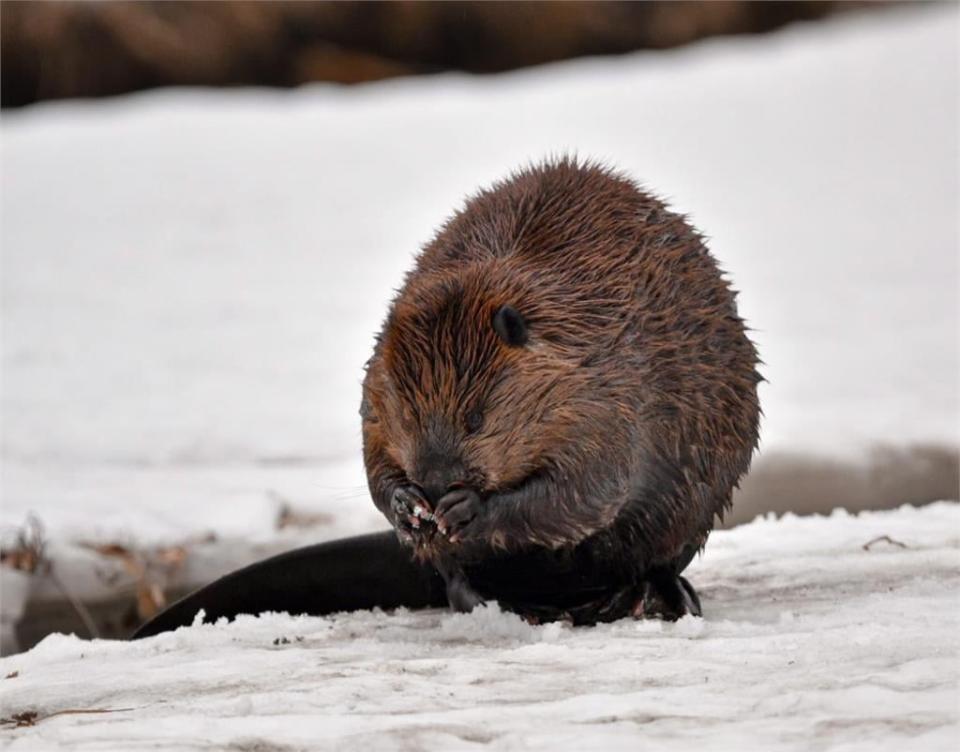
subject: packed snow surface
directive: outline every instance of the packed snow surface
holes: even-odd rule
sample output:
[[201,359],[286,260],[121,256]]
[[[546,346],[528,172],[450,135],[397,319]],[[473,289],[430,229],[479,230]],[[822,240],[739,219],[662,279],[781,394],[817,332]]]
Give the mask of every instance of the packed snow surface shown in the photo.
[[766,519],[713,535],[705,555],[688,570],[703,596],[706,617],[674,623],[622,621],[588,629],[556,624],[532,626],[492,605],[466,615],[436,611],[361,612],[321,618],[272,614],[240,617],[233,623],[193,626],[134,643],[93,641],[53,634],[29,652],[0,660],[0,689],[0,718],[35,711],[35,726],[0,730],[2,745],[9,750],[137,750],[466,749],[849,750],[956,750],[960,735],[958,668],[960,640],[960,504],[940,503],[923,508],[825,517]]
[[366,494],[357,414],[363,366],[391,295],[417,250],[466,195],[532,161],[567,151],[606,161],[665,197],[703,231],[735,286],[765,364],[763,450],[856,457],[878,443],[900,447],[929,441],[957,445],[957,5],[946,4],[843,17],[759,37],[718,39],[678,50],[577,61],[483,79],[455,74],[347,88],[319,85],[295,91],[163,91],[110,100],[45,104],[2,118],[3,343],[2,358],[3,524],[18,525],[31,510],[42,518],[52,539],[171,541],[211,530],[221,537],[257,541],[273,537],[278,500],[325,513],[331,522],[310,532],[315,540],[384,526]]

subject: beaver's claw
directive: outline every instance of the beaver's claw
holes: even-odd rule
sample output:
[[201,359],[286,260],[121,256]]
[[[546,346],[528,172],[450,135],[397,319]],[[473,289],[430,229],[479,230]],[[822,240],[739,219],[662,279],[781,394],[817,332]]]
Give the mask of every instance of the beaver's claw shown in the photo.
[[434,525],[435,518],[425,497],[418,487],[411,485],[397,487],[392,494],[390,506],[394,516],[394,522],[397,534],[401,541],[408,544],[413,543],[416,536],[425,532],[425,527]]
[[433,516],[440,532],[448,537],[451,543],[455,543],[469,536],[469,525],[476,517],[480,509],[480,496],[476,491],[470,488],[458,488],[444,495],[438,502]]

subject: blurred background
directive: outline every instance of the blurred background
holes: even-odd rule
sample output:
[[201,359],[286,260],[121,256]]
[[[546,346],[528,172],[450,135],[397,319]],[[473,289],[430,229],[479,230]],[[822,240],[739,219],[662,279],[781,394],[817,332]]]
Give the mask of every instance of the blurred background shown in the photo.
[[613,55],[640,49],[665,49],[715,35],[766,32],[798,20],[814,19],[872,3],[856,2],[747,2],[739,0],[676,2],[304,2],[25,2],[4,0],[2,37],[3,107],[21,106],[46,99],[107,96],[162,86],[295,86],[316,80],[348,84],[451,70],[491,73],[587,55]]
[[724,525],[744,524],[761,514],[840,514],[958,498],[958,36],[960,17],[955,3],[787,2],[4,2],[0,3],[2,278],[2,430],[0,611],[3,653],[27,648],[53,630],[118,638],[177,596],[237,566],[287,548],[385,527],[366,493],[357,412],[362,369],[391,296],[419,248],[467,194],[525,164],[564,152],[604,160],[665,198],[703,231],[735,286],[765,364],[763,445]]

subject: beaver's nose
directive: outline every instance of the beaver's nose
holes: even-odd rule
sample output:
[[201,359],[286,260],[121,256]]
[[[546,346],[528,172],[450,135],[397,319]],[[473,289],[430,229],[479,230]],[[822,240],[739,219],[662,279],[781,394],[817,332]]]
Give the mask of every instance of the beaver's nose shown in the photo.
[[463,485],[463,469],[457,464],[451,464],[440,466],[433,466],[423,474],[421,486],[429,502],[435,504],[450,491]]

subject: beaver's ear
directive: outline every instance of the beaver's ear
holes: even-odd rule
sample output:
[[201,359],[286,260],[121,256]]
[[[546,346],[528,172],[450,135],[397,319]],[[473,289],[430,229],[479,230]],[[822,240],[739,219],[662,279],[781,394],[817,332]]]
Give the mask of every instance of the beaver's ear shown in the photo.
[[526,344],[529,338],[527,323],[523,316],[512,306],[504,305],[497,309],[492,318],[492,325],[497,334],[509,347],[520,347]]

